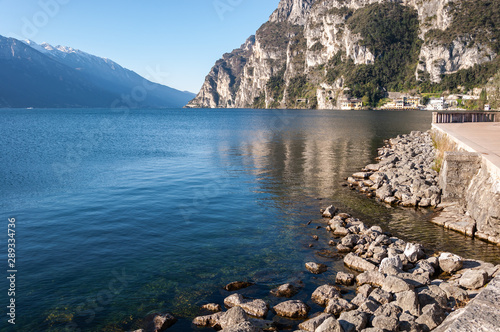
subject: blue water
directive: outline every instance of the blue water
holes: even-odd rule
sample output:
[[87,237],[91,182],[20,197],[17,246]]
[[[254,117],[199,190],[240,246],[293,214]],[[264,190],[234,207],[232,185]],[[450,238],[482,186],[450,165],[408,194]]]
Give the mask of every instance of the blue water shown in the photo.
[[[276,301],[266,295],[273,286],[296,279],[305,281],[307,290],[331,279],[343,264],[323,257],[329,240],[324,230],[317,230],[319,209],[331,202],[373,224],[377,223],[400,237],[421,242],[436,250],[453,250],[466,256],[495,261],[499,256],[497,247],[471,240],[428,223],[430,210],[391,209],[340,186],[344,178],[372,161],[385,139],[414,130],[429,130],[431,117],[427,112],[412,112],[268,110],[150,110],[65,109],[61,110],[0,110],[0,217],[3,221],[2,250],[6,250],[7,218],[16,218],[16,294],[17,312],[15,328],[7,324],[4,313],[0,326],[3,331],[117,331],[137,328],[148,312],[171,311],[180,319],[171,331],[194,330],[189,321],[199,313],[199,306],[210,301],[221,302],[226,294],[220,287],[237,279],[257,282],[248,294]],[[304,272],[304,263],[311,260],[328,262],[335,268],[314,280]],[[2,280],[2,304],[7,303],[7,284]],[[310,240],[313,234],[320,234],[320,242]]]

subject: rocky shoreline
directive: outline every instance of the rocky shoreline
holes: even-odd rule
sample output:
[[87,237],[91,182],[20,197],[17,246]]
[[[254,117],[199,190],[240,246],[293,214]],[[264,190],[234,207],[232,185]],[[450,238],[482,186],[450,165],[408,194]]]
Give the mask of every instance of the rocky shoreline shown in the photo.
[[[204,314],[192,320],[193,326],[227,332],[279,331],[340,332],[376,332],[399,331],[419,332],[436,331],[456,331],[448,327],[457,324],[467,325],[465,310],[470,307],[477,311],[483,310],[475,300],[487,284],[500,279],[500,265],[465,259],[452,253],[430,253],[420,244],[406,242],[383,231],[379,226],[368,227],[364,222],[346,213],[341,213],[332,205],[321,211],[324,226],[316,228],[332,239],[328,243],[342,257],[346,272],[338,272],[331,281],[318,287],[305,298],[303,282],[283,284],[271,290],[267,298],[274,298],[272,307],[265,299],[247,298],[241,294],[243,289],[254,286],[247,282],[234,282],[226,285],[225,290],[231,294],[220,303],[205,304],[199,311]],[[368,166],[348,179],[348,186],[391,205],[422,207],[438,207],[441,201],[441,190],[438,184],[438,173],[433,169],[435,153],[429,133],[414,132],[386,141],[386,147],[379,149],[379,163]],[[175,324],[176,319],[168,313],[147,316],[144,328],[135,332],[163,331]],[[308,262],[303,269],[314,275],[325,273],[330,267],[328,263]],[[349,300],[344,296],[353,286],[357,287],[355,297]],[[316,310],[308,305],[306,301],[314,302]]]
[[[271,307],[264,299],[246,298],[238,292],[254,285],[246,282],[234,282],[224,287],[232,293],[221,303],[206,304],[200,309],[208,314],[193,319],[193,325],[228,332],[291,331],[298,325],[295,331],[324,332],[328,331],[351,332],[359,331],[368,332],[404,331],[418,332],[433,331],[452,313],[467,306],[489,281],[500,275],[500,266],[475,260],[468,260],[451,253],[428,255],[421,245],[407,242],[383,232],[379,226],[368,227],[360,220],[344,213],[339,213],[332,205],[322,211],[326,230],[332,238],[329,244],[344,254],[343,262],[349,272],[338,272],[334,280],[317,288],[310,296],[311,301],[325,309],[319,312],[312,312],[311,308],[305,301],[294,298],[305,285],[288,283],[271,290],[270,295],[284,300]],[[167,313],[149,315],[144,329],[135,332],[165,331],[175,323],[175,318]],[[328,265],[309,262],[303,267],[313,274],[322,274],[328,270]],[[343,298],[345,287],[356,286],[356,296],[349,301]],[[283,319],[288,320],[290,325],[283,324]]]
[[429,132],[424,133],[416,131],[408,135],[401,135],[386,141],[386,145],[378,150],[378,157],[379,163],[366,166],[363,171],[354,174],[347,179],[347,185],[371,197],[375,197],[388,204],[409,207],[437,207],[441,201],[442,190],[439,186],[438,172],[434,170],[435,150],[433,146],[431,136]]

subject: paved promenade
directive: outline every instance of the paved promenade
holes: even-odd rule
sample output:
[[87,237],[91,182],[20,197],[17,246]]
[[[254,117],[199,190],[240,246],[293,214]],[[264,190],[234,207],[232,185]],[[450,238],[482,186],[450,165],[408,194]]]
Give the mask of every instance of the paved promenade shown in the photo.
[[494,122],[492,123],[463,123],[441,124],[433,124],[433,128],[440,130],[446,133],[463,149],[467,151],[480,153],[488,162],[489,169],[491,173],[496,175],[499,180],[500,178],[500,122]]

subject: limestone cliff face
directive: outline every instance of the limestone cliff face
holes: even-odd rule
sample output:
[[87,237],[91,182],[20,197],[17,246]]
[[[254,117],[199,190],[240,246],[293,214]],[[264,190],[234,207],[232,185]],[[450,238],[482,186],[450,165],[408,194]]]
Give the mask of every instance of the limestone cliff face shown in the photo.
[[[354,33],[352,21],[357,12],[375,4],[395,3],[413,11],[418,19],[418,36],[420,40],[414,63],[410,66],[417,81],[426,78],[432,82],[440,82],[442,76],[494,60],[498,56],[490,44],[476,41],[473,34],[461,34],[453,37],[451,42],[432,36],[447,33],[454,22],[452,0],[281,0],[278,7],[267,22],[242,47],[224,55],[215,65],[207,76],[204,85],[196,97],[187,107],[224,108],[235,108],[258,107],[262,108],[285,107],[330,109],[339,107],[339,100],[351,86],[346,80],[345,63],[356,66],[373,65],[380,57],[358,31]],[[328,74],[334,71],[336,75]]]

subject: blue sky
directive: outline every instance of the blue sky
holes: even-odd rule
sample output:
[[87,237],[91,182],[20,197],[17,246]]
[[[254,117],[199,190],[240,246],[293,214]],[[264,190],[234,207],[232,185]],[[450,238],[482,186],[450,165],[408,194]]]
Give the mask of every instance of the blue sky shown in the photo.
[[182,90],[197,92],[203,83],[204,78],[216,61],[224,53],[238,47],[266,21],[278,4],[280,0],[135,0],[0,0],[0,35],[22,39],[31,39],[38,43],[47,42],[55,46],[60,45],[70,46],[92,54],[112,59],[121,65],[157,82]]

